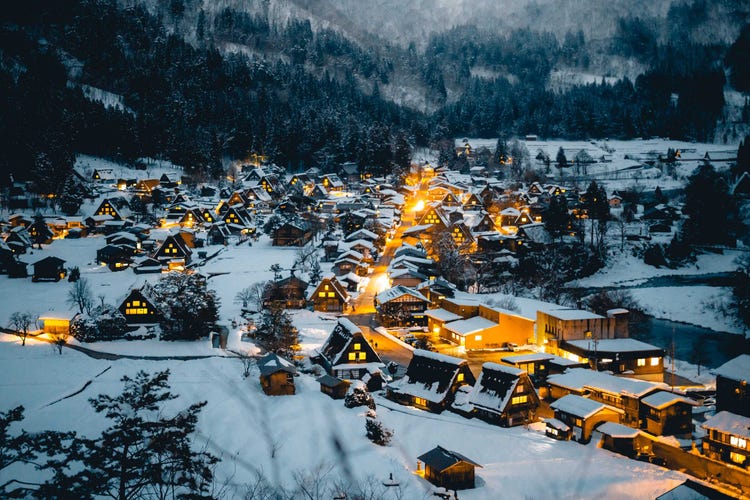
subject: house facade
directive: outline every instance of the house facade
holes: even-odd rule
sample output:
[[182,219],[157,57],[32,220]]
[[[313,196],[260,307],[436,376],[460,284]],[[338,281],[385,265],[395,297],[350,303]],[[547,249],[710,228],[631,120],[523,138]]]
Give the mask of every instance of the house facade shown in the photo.
[[725,411],[720,411],[701,425],[706,431],[706,435],[703,439],[702,448],[703,454],[711,458],[732,464],[746,469],[750,468],[750,418]]

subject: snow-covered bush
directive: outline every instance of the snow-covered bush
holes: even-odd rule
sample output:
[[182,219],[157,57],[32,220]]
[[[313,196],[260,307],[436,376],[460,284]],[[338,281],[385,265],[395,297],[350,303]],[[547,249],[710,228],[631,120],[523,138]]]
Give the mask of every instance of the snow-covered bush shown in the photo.
[[374,400],[364,385],[359,385],[352,388],[346,395],[344,401],[344,405],[348,408],[353,408],[362,406],[366,406],[371,409],[375,409],[376,407]]
[[382,422],[374,418],[366,418],[365,428],[366,426],[366,436],[374,443],[381,446],[387,446],[390,442],[393,436],[393,430],[383,426]]
[[163,340],[195,340],[207,337],[211,331],[218,317],[218,298],[213,290],[208,290],[205,277],[199,274],[187,274],[172,272],[161,278],[152,288],[153,296],[164,315],[161,324]]
[[120,339],[126,336],[128,329],[125,318],[116,307],[107,305],[97,307],[89,314],[81,314],[76,317],[71,325],[71,335],[81,342],[87,342],[106,341]]

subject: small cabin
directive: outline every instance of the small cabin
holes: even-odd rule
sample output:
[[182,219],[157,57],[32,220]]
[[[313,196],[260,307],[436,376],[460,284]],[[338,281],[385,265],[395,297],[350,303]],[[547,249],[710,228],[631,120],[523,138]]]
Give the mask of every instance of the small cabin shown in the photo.
[[[475,468],[481,465],[459,453],[438,446],[433,449],[419,456],[417,470],[425,479],[436,486],[445,488],[447,490],[462,490],[475,488]],[[424,471],[421,470],[420,463],[424,463]]]
[[148,284],[139,289],[131,290],[127,297],[123,300],[118,308],[125,318],[127,324],[150,324],[159,322],[162,317],[162,313],[156,305],[156,301],[151,296],[151,288]]
[[322,366],[329,374],[342,379],[358,379],[379,380],[381,385],[375,388],[368,383],[368,390],[377,390],[381,388],[384,376],[381,369],[385,366],[378,355],[364,336],[360,328],[346,318],[339,318],[338,322],[318,352],[311,360]]
[[738,466],[747,469],[750,465],[750,418],[725,411],[720,411],[701,425],[707,431],[702,443],[703,454],[711,458]]
[[67,272],[64,266],[65,260],[55,257],[50,256],[40,260],[33,264],[34,270],[32,281],[36,282],[41,281],[59,281],[66,276]]
[[651,439],[647,438],[640,430],[629,427],[619,423],[607,421],[599,425],[596,430],[601,436],[600,447],[628,457],[633,458],[640,454],[650,454],[651,450]]
[[48,312],[39,316],[38,320],[42,323],[42,331],[47,334],[56,335],[66,335],[70,334],[70,326],[77,315],[76,313],[66,312]]
[[293,363],[281,357],[274,353],[269,353],[258,361],[258,367],[260,371],[260,383],[263,390],[266,395],[295,395],[295,390],[294,377],[296,373],[296,369]]
[[645,430],[654,435],[676,435],[689,437],[692,433],[692,409],[695,404],[692,400],[680,395],[665,391],[658,391],[641,399],[641,412],[646,425]]
[[313,234],[309,224],[305,221],[299,220],[297,221],[286,221],[273,232],[273,246],[304,246],[312,240]]
[[724,410],[750,418],[750,354],[743,354],[727,362],[715,370],[716,376],[716,408],[718,412]]
[[316,380],[320,385],[320,391],[333,399],[341,399],[345,398],[349,385],[349,383],[336,377],[326,374]]

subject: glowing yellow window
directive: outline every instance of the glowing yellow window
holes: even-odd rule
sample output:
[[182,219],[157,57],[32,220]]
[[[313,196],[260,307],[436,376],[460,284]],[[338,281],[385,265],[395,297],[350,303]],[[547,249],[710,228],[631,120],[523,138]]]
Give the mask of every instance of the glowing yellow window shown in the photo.
[[658,366],[659,364],[659,358],[657,357],[653,357],[651,358],[650,359],[650,366]]
[[335,293],[333,292],[328,292],[327,294],[328,298],[333,298],[335,297]]
[[459,373],[457,377],[457,381],[460,382],[464,381],[464,373]]
[[324,293],[326,292],[319,292],[319,296],[320,298],[324,298],[326,294]]
[[361,344],[359,343],[355,343],[353,347],[355,351],[356,350],[360,350],[361,348]]
[[427,403],[425,399],[424,398],[416,397],[414,399],[414,403],[417,405],[426,406]]
[[356,359],[356,353],[353,352],[348,354],[348,359],[351,361],[355,361]]
[[136,307],[140,306],[140,301],[133,301],[132,304],[132,306]]
[[358,358],[360,361],[365,360],[366,360],[366,353],[364,352],[359,352],[358,354]]
[[642,366],[646,366],[646,359],[644,358],[639,358],[637,361],[637,366],[642,367]]
[[520,395],[522,396],[517,396],[512,398],[512,404],[516,405],[517,404],[522,404],[527,402],[528,400],[528,396],[526,395]]

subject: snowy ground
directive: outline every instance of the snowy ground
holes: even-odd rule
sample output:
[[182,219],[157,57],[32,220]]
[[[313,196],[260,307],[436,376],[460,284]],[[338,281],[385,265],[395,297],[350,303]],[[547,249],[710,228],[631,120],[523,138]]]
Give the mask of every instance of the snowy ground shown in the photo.
[[[30,431],[45,429],[73,430],[90,436],[102,430],[107,422],[93,411],[86,400],[101,393],[116,394],[121,390],[120,378],[140,370],[153,371],[170,368],[172,391],[181,396],[168,405],[172,411],[201,400],[209,402],[201,414],[196,445],[208,444],[208,449],[223,459],[216,473],[220,481],[228,481],[234,496],[260,472],[273,484],[292,486],[294,471],[311,471],[319,465],[332,467],[326,483],[348,476],[360,481],[371,475],[378,485],[391,474],[400,482],[404,498],[431,498],[431,486],[413,474],[417,456],[438,445],[463,453],[484,466],[476,471],[479,488],[460,494],[465,499],[512,498],[653,498],[685,479],[682,474],[621,457],[589,445],[551,440],[538,431],[521,428],[503,429],[450,414],[436,415],[400,406],[377,398],[379,419],[395,431],[393,445],[383,448],[372,444],[365,438],[363,410],[345,408],[341,401],[335,401],[320,393],[312,375],[302,375],[296,379],[297,396],[264,397],[257,381],[257,370],[247,380],[241,377],[242,367],[238,359],[212,358],[191,361],[95,360],[68,349],[58,356],[49,346],[32,340],[23,348],[15,337],[0,334],[0,364],[3,374],[0,390],[1,410],[23,404],[27,415],[21,426]],[[0,483],[7,479],[3,474],[14,474],[20,479],[38,479],[38,472],[13,470],[0,473]],[[93,382],[80,394],[61,400],[81,389],[89,379]]]

